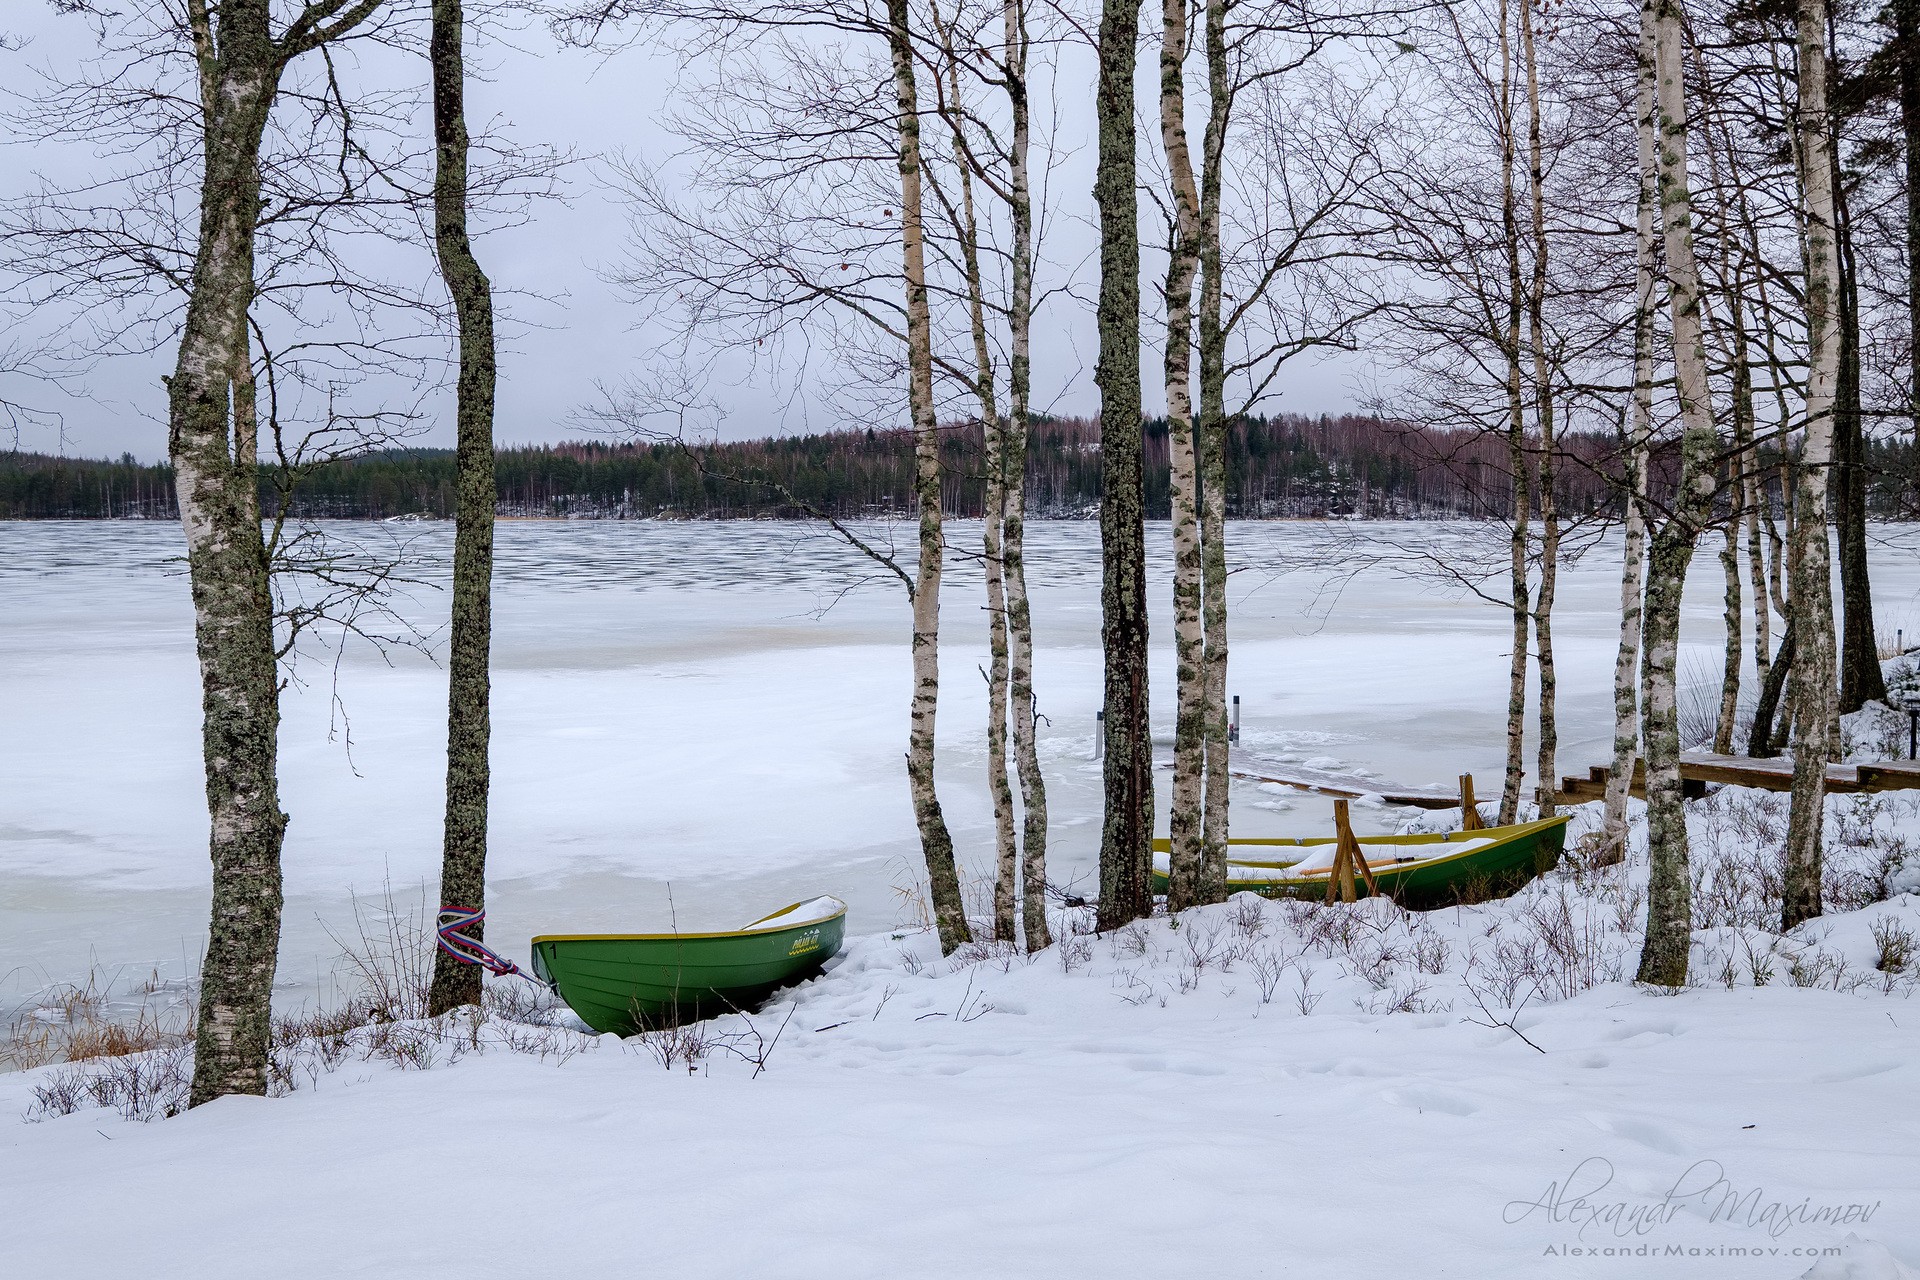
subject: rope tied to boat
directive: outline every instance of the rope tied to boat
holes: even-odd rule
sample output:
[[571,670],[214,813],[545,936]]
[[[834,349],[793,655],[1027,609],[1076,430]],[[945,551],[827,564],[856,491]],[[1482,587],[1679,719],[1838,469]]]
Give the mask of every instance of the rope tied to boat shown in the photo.
[[496,976],[519,976],[540,986],[546,985],[476,939],[458,931],[472,925],[483,924],[486,913],[484,909],[442,904],[438,911],[436,929],[439,949],[461,963],[480,966]]

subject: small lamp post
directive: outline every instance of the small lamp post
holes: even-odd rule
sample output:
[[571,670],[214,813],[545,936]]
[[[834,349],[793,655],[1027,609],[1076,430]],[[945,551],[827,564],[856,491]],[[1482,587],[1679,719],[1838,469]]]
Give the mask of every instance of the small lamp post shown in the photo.
[[1104,710],[1096,711],[1096,728],[1093,759],[1098,761],[1104,757]]
[[1228,739],[1230,744],[1237,744],[1240,739],[1240,695],[1233,695],[1231,702],[1231,714]]
[[1920,691],[1908,691],[1902,695],[1901,702],[1909,717],[1909,759],[1920,758]]

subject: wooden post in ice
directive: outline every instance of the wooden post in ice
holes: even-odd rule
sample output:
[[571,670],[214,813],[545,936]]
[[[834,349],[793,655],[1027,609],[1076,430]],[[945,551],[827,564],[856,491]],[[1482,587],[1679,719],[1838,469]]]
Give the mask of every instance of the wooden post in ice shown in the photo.
[[1240,698],[1237,694],[1231,698],[1231,715],[1229,727],[1228,740],[1230,744],[1238,744],[1240,737]]
[[1459,775],[1459,782],[1463,817],[1461,829],[1470,831],[1483,829],[1484,825],[1479,814],[1475,800],[1474,791],[1473,776],[1469,773]]
[[1333,801],[1336,831],[1336,849],[1325,900],[1329,904],[1335,901],[1336,886],[1342,902],[1351,903],[1357,899],[1356,873],[1365,880],[1370,894],[1377,896],[1379,892],[1374,876],[1351,828],[1348,799],[1340,798]]

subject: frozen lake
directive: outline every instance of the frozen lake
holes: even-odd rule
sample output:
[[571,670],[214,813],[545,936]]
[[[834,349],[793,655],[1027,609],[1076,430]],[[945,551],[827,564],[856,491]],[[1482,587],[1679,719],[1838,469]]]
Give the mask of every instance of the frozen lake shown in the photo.
[[[892,927],[919,856],[902,764],[909,682],[905,593],[824,531],[802,523],[502,523],[496,589],[494,754],[488,941],[523,959],[533,933],[729,927],[790,901],[830,891],[849,900],[856,934]],[[178,978],[194,966],[205,928],[208,878],[191,613],[175,524],[0,522],[0,1010],[98,966],[125,979]],[[1235,524],[1231,528],[1232,692],[1242,696],[1244,744],[1267,755],[1334,761],[1400,782],[1445,785],[1472,770],[1484,799],[1498,795],[1509,631],[1507,614],[1457,589],[1364,566],[1391,545],[1443,545],[1454,562],[1495,533],[1468,525]],[[288,1002],[325,990],[354,895],[378,894],[384,881],[415,902],[438,870],[443,771],[445,674],[426,654],[353,645],[338,655],[311,644],[294,669],[281,738],[287,896],[281,975]],[[1091,886],[1099,831],[1099,767],[1090,750],[1100,682],[1097,529],[1089,523],[1029,525],[1043,758],[1051,789],[1053,878]],[[984,779],[985,623],[977,564],[950,572],[944,605],[940,791],[965,865],[981,875],[991,860],[991,821]],[[1563,573],[1556,622],[1563,772],[1608,759],[1619,545],[1609,542]],[[429,632],[443,623],[452,532],[448,525],[342,525],[366,544],[403,546],[422,582],[399,610]],[[1683,676],[1717,688],[1721,572],[1711,537],[1689,592]],[[1920,632],[1920,575],[1905,530],[1879,531],[1873,553],[1880,625]],[[1235,794],[1236,832],[1307,833],[1328,825],[1325,801],[1242,783]],[[1152,528],[1156,732],[1170,736],[1173,710],[1168,536]],[[979,525],[958,523],[952,544],[977,548]],[[1365,826],[1391,827],[1399,813],[1361,814]]]

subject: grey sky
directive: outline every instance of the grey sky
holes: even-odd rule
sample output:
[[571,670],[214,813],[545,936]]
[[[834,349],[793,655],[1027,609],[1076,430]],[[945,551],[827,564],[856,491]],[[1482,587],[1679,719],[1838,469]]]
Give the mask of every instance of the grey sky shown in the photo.
[[[637,48],[603,56],[558,46],[542,29],[518,32],[511,44],[489,42],[472,60],[486,77],[470,89],[470,111],[476,122],[497,118],[515,140],[566,148],[582,159],[570,169],[563,195],[535,206],[528,222],[484,236],[478,249],[507,309],[496,436],[505,444],[555,441],[585,434],[571,417],[599,382],[615,383],[646,368],[646,354],[660,336],[599,272],[622,254],[628,227],[617,197],[603,183],[594,157],[620,151],[662,158],[674,145],[657,124],[676,75],[670,61]],[[154,355],[105,359],[85,378],[84,397],[14,379],[0,393],[56,409],[63,428],[29,427],[21,432],[22,448],[84,456],[164,456],[162,374],[171,366],[171,348]],[[1095,345],[1090,307],[1061,295],[1036,330],[1036,404],[1058,413],[1090,413],[1096,405],[1090,378]],[[1056,175],[1054,238],[1047,252],[1057,275],[1078,266],[1084,298],[1092,295],[1091,145],[1074,133],[1091,114],[1070,83],[1062,94],[1063,144],[1073,150]],[[726,412],[719,433],[734,438],[831,429],[837,420],[818,400],[755,375],[710,388]],[[23,51],[0,54],[8,85],[32,86],[27,66],[71,67],[93,48],[85,23],[24,2],[5,20],[10,33],[29,40]],[[1300,361],[1283,378],[1285,390],[1272,409],[1300,412],[1338,411],[1353,406],[1353,360]],[[1,151],[0,187],[16,195],[33,170],[79,175],[95,162],[82,151],[24,153],[17,147]],[[451,395],[430,398],[420,444],[451,445]],[[1148,354],[1148,405],[1158,404],[1157,355]],[[35,316],[21,318],[19,332],[36,337]],[[1150,301],[1153,266],[1149,263],[1145,291]],[[424,59],[412,66],[424,78]]]

